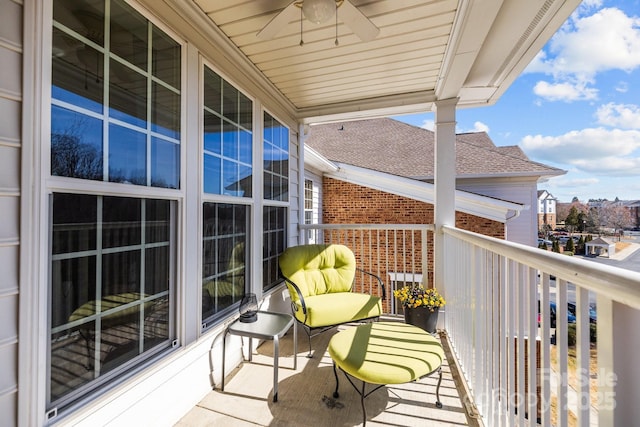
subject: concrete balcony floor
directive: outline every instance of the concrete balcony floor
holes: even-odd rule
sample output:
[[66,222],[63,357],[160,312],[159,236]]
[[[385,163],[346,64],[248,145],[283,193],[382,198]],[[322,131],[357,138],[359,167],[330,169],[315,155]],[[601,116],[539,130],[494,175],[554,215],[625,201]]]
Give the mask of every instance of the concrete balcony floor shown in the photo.
[[[312,338],[313,358],[307,358],[308,343],[306,333],[299,327],[298,334],[298,369],[293,371],[293,335],[290,331],[280,342],[280,356],[278,402],[273,403],[273,342],[265,341],[254,351],[252,363],[245,361],[227,378],[224,392],[215,389],[206,396],[177,423],[175,427],[226,426],[307,426],[318,427],[353,426],[362,425],[362,412],[359,395],[340,371],[340,397],[333,401],[340,403],[332,406],[332,396],[335,386],[335,379],[331,359],[326,350],[329,339],[338,329],[332,330]],[[440,390],[440,396],[443,408],[439,409],[435,407],[436,374],[411,383],[385,386],[375,391],[365,399],[368,426],[477,426],[476,420],[467,416],[459,391],[460,380],[453,381],[457,376],[446,341],[443,345],[448,359],[443,364],[443,379]],[[360,388],[359,379],[353,381]]]

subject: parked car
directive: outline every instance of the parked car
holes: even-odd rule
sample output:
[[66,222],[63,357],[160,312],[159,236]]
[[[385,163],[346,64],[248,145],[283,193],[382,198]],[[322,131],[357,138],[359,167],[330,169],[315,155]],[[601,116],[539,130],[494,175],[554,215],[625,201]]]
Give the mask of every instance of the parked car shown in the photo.
[[577,236],[560,236],[558,239],[561,244],[565,245],[568,241],[570,239],[571,239],[575,242],[573,243],[578,243],[580,238]]
[[[589,323],[593,324],[597,323],[597,315],[596,310],[594,305],[589,305]],[[574,318],[577,318],[576,313],[576,307],[574,303],[569,302],[568,305],[568,311],[572,314]]]
[[[556,315],[557,309],[555,301],[550,301],[550,328],[556,328]],[[576,321],[575,308],[575,304],[568,303],[567,310],[567,319],[568,323],[575,323]],[[540,305],[538,300],[538,325],[540,325],[541,321]]]
[[550,240],[539,238],[538,239],[538,245],[543,244],[548,245],[546,246],[550,246],[552,245],[552,241]]

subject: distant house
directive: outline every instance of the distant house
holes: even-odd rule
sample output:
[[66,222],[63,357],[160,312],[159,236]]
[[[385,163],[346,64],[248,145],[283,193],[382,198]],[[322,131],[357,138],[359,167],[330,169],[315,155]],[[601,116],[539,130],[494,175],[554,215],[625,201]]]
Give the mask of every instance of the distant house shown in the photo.
[[[323,214],[315,214],[316,222],[355,222],[371,221],[429,223],[434,219],[419,209],[414,209],[415,215],[408,214],[405,198],[433,207],[434,147],[434,132],[392,119],[383,118],[312,126],[305,141],[305,188],[309,187],[310,206],[315,201],[317,210]],[[563,175],[565,171],[531,161],[518,146],[497,147],[485,132],[458,134],[456,144],[456,200],[457,222],[465,224],[474,231],[529,245],[536,245],[538,217],[533,207],[538,205],[537,184],[553,176]],[[350,206],[356,209],[345,209]]]
[[557,199],[552,194],[545,190],[538,190],[538,229],[541,229],[546,226],[552,230],[556,228],[557,218]]
[[600,256],[605,254],[609,258],[615,254],[615,243],[603,238],[599,237],[586,243],[586,254],[589,255]]

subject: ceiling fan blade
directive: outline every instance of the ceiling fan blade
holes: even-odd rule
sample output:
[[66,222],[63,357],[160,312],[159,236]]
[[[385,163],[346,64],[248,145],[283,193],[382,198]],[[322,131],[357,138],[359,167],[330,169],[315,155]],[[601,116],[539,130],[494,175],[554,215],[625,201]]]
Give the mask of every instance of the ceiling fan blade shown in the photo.
[[363,41],[369,41],[374,39],[379,33],[379,28],[372,23],[367,17],[348,0],[344,0],[339,9],[340,18],[345,24],[349,26],[354,33]]
[[266,40],[272,39],[290,22],[298,18],[300,14],[300,10],[295,1],[293,1],[279,13],[257,33],[257,37]]

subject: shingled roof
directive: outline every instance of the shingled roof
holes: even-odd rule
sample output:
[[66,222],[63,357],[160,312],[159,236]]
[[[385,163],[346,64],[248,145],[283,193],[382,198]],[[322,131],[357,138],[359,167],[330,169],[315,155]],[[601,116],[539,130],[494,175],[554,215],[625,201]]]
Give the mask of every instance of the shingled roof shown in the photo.
[[[414,179],[425,180],[434,179],[434,132],[388,118],[375,119],[325,124],[312,126],[310,133],[305,141],[307,145],[329,160]],[[456,171],[458,178],[510,176],[552,176],[563,175],[565,171],[529,160],[525,153],[518,146],[497,147],[485,132],[458,134],[456,148]]]

